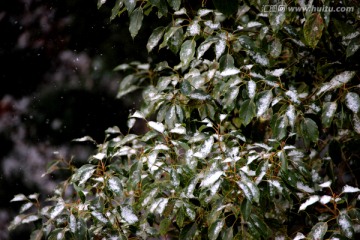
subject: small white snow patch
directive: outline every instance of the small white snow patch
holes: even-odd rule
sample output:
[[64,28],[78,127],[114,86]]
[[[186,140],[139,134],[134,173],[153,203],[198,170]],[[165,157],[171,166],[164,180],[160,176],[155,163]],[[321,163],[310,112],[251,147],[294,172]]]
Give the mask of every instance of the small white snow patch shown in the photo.
[[308,193],[313,193],[315,192],[314,189],[310,188],[309,186],[305,185],[301,182],[297,182],[297,188],[300,190],[304,191]]
[[272,71],[268,71],[267,69],[266,74],[269,75],[276,77],[279,77],[284,73],[285,69],[276,69]]
[[327,181],[321,184],[318,185],[323,188],[327,188],[331,186],[332,181],[330,180],[328,181]]

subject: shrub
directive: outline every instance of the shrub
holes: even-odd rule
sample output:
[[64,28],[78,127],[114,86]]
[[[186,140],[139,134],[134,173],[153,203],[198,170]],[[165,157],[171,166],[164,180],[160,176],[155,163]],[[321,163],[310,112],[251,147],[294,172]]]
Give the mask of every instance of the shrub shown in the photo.
[[[125,71],[126,77],[120,82],[118,98],[142,88],[143,106],[130,115],[128,121],[129,133],[123,135],[117,127],[107,129],[105,142],[98,145],[97,153],[90,157],[89,162],[78,169],[65,160],[57,160],[48,169],[47,174],[61,167],[66,167],[73,172],[68,179],[59,184],[48,204],[43,206],[38,200],[38,195],[16,195],[12,201],[24,201],[19,214],[10,225],[10,230],[20,224],[34,222],[36,227],[31,239],[148,239],[152,238],[197,239],[319,239],[327,238],[338,239],[354,238],[359,231],[360,212],[357,207],[359,196],[358,180],[359,172],[360,114],[359,77],[355,74],[360,62],[356,57],[360,39],[355,8],[346,12],[292,12],[289,7],[350,7],[346,3],[325,1],[289,3],[286,11],[273,11],[273,7],[279,9],[285,5],[266,5],[260,1],[210,0],[201,3],[176,0],[158,0],[140,1],[118,0],[113,9],[111,19],[126,11],[130,18],[129,31],[134,39],[141,28],[143,20],[154,13],[169,24],[154,29],[147,42],[147,50],[151,52],[167,48],[179,58],[175,64],[166,61],[166,55],[156,57],[162,60],[155,64],[132,62],[119,65],[115,70]],[[147,134],[138,135],[131,132],[131,128],[140,120],[145,121],[148,128]],[[91,137],[83,137],[76,141],[92,141]],[[99,0],[99,8],[105,1]]]

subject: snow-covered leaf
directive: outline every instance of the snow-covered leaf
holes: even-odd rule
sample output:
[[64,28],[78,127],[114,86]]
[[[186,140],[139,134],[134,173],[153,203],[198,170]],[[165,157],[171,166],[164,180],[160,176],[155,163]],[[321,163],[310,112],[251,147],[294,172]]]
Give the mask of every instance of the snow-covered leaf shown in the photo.
[[210,226],[208,234],[209,240],[215,240],[217,239],[219,234],[223,228],[224,224],[224,220],[220,219],[217,220],[210,225],[212,226]]
[[25,201],[29,199],[23,194],[18,194],[14,196],[13,199],[10,200],[10,202],[23,201]]
[[131,225],[132,224],[133,224],[139,221],[138,217],[134,214],[134,212],[130,206],[124,206],[122,207],[121,208],[121,216],[125,221],[126,222]]
[[359,112],[360,108],[360,98],[358,94],[354,92],[348,92],[346,95],[345,100],[346,106],[353,112],[357,114]]
[[154,30],[150,36],[148,40],[147,47],[148,52],[150,52],[152,51],[154,47],[156,47],[163,36],[165,29],[164,27],[159,27],[155,29]]
[[302,204],[301,205],[299,209],[299,211],[305,210],[307,207],[319,201],[320,199],[320,197],[316,195],[312,195],[314,196],[310,196],[309,199],[308,199]]
[[307,235],[313,240],[322,240],[326,233],[327,232],[328,226],[326,222],[319,222],[313,226],[310,233]]
[[139,111],[135,111],[131,116],[130,114],[130,118],[136,118],[145,119],[145,118],[144,114]]
[[95,217],[95,219],[96,219],[101,222],[105,224],[108,222],[108,219],[101,213],[97,211],[93,211],[92,210],[91,215]]
[[328,181],[327,181],[321,184],[318,185],[323,188],[327,188],[331,186],[332,181],[330,180]]
[[348,82],[355,76],[356,72],[354,71],[345,71],[333,77],[330,82],[324,84],[319,90],[316,95],[318,95],[318,96],[328,91],[338,88],[342,86]]
[[180,52],[180,59],[183,65],[184,66],[188,66],[193,59],[194,58],[196,43],[194,40],[187,40],[182,44]]
[[165,127],[162,123],[151,121],[148,122],[149,127],[161,133],[163,133],[165,131]]
[[121,180],[117,177],[114,176],[108,179],[108,183],[107,185],[110,191],[111,191],[116,195],[121,195],[122,193],[122,189],[123,191]]
[[264,91],[259,94],[259,98],[256,105],[257,107],[257,114],[256,112],[257,117],[259,117],[263,115],[268,109],[272,100],[273,95],[271,90],[267,90],[269,91]]
[[216,171],[207,173],[205,177],[202,181],[200,185],[200,186],[204,187],[208,187],[215,183],[220,177],[220,176],[224,174],[224,173],[225,172],[217,170],[219,171]]
[[332,197],[327,195],[323,195],[322,197],[321,195],[320,202],[320,203],[325,205],[325,204],[329,203],[332,199]]
[[353,239],[354,235],[354,229],[353,224],[348,214],[344,213],[340,213],[340,214],[337,220],[340,227],[342,233],[349,239]]
[[351,193],[360,192],[360,189],[356,187],[348,186],[350,185],[345,185],[342,190],[342,193]]

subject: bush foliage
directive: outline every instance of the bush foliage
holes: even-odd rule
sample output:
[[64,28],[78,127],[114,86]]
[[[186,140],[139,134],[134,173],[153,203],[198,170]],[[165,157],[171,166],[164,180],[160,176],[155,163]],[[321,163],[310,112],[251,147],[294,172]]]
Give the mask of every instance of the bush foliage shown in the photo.
[[[360,81],[356,71],[359,67],[358,50],[360,46],[359,13],[353,2],[303,1],[267,5],[268,1],[206,0],[202,1],[160,0],[117,0],[112,12],[111,20],[123,13],[129,16],[129,32],[134,39],[141,30],[142,23],[153,14],[169,24],[154,28],[146,46],[150,56],[158,51],[172,51],[177,58],[177,62],[166,61],[166,55],[157,54],[158,63],[132,62],[119,65],[115,70],[124,71],[126,75],[119,84],[118,98],[140,89],[143,97],[143,106],[128,117],[128,134],[122,134],[117,126],[106,130],[107,137],[87,163],[77,168],[68,161],[60,159],[53,162],[46,174],[65,167],[71,171],[71,176],[59,184],[52,197],[42,204],[37,195],[16,195],[12,201],[24,201],[19,214],[8,227],[13,230],[18,224],[33,223],[35,228],[31,239],[149,239],[153,238],[180,239],[354,239],[360,230],[359,191],[358,184],[360,152],[358,148],[360,141]],[[343,12],[317,11],[289,11],[290,7],[349,7]],[[143,135],[134,134],[131,129],[137,121],[145,122],[149,130]],[[93,141],[89,136],[75,141]],[[107,1],[99,0],[99,7]],[[286,5],[286,11],[280,11]]]

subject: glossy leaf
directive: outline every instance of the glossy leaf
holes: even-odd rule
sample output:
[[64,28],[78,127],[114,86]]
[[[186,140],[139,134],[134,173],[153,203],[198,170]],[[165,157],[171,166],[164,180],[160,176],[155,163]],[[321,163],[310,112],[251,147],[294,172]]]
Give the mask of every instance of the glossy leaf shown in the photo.
[[320,39],[322,35],[322,32],[324,28],[324,23],[320,13],[314,13],[307,18],[304,25],[304,36],[305,40],[310,47],[315,48]]
[[309,237],[313,240],[322,240],[326,233],[328,228],[328,224],[325,222],[317,222],[312,228],[308,236]]
[[183,65],[184,66],[188,66],[193,59],[194,57],[196,44],[195,41],[191,40],[187,40],[182,44],[180,52],[180,59]]
[[126,8],[127,8],[128,13],[131,14],[135,8],[136,6],[136,1],[138,0],[123,0],[124,3]]
[[163,27],[159,27],[155,29],[154,30],[150,36],[147,43],[147,48],[148,52],[150,52],[156,47],[163,36],[164,34],[165,28]]
[[321,117],[322,123],[325,128],[330,126],[330,125],[332,122],[336,112],[337,106],[337,102],[325,102],[323,106],[322,114]]
[[240,119],[244,125],[244,126],[248,125],[256,114],[256,107],[254,101],[250,99],[244,101],[241,106],[239,114]]
[[137,35],[142,25],[143,19],[143,12],[142,8],[136,8],[130,15],[130,21],[129,30],[132,37],[133,39]]

